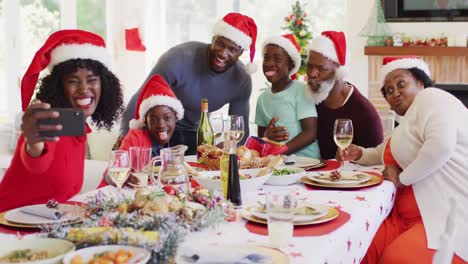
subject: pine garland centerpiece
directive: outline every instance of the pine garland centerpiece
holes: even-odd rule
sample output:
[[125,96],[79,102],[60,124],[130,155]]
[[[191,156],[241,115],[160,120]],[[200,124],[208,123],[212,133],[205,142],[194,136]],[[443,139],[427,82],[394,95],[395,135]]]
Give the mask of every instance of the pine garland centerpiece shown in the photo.
[[208,190],[199,188],[190,193],[178,193],[174,190],[159,191],[151,192],[145,189],[140,190],[136,193],[135,198],[130,199],[121,195],[117,197],[107,197],[104,193],[99,192],[82,206],[84,211],[84,219],[81,223],[69,225],[58,224],[43,227],[48,237],[60,238],[70,240],[79,248],[97,245],[115,244],[139,246],[148,249],[151,253],[151,260],[147,263],[170,263],[174,259],[178,246],[189,232],[201,230],[207,227],[216,225],[226,220],[225,208],[230,207],[223,198],[222,194],[209,192]]

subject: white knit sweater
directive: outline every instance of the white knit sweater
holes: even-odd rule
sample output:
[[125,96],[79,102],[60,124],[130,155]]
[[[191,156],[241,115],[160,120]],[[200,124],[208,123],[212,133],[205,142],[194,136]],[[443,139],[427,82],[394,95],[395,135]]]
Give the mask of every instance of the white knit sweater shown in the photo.
[[[455,253],[464,260],[468,262],[468,109],[457,99],[452,95],[442,90],[435,88],[426,88],[418,94],[399,125],[394,131],[391,137],[391,148],[393,156],[403,170],[400,176],[401,183],[405,185],[413,185],[415,196],[422,218],[427,236],[427,248],[436,249],[440,248],[440,237],[444,232],[447,217],[453,217],[449,213],[449,198],[453,197],[457,202],[459,210],[456,215],[456,233],[453,243]],[[356,163],[365,164],[381,164],[383,160],[383,152],[386,142],[375,148],[363,149],[363,157]]]

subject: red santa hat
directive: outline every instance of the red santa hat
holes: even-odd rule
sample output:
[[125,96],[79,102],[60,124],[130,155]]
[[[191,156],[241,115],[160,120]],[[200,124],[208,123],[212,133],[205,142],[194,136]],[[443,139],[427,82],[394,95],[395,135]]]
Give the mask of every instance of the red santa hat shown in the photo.
[[345,77],[347,69],[346,68],[347,56],[348,58],[346,39],[344,32],[330,31],[325,31],[321,33],[321,35],[316,37],[311,40],[308,51],[314,51],[319,53],[331,60],[340,65],[337,70],[337,77],[341,79]]
[[145,117],[148,111],[152,108],[159,105],[165,106],[169,107],[175,111],[177,119],[180,120],[184,117],[184,109],[182,104],[177,98],[173,91],[165,81],[160,75],[153,75],[150,80],[147,81],[139,95],[136,105],[136,109],[135,118],[130,121],[129,125],[131,129],[137,129],[142,128],[145,122]]
[[383,57],[383,66],[381,70],[381,80],[383,85],[386,76],[391,72],[397,69],[404,69],[417,68],[421,70],[429,77],[431,77],[430,71],[428,65],[420,58],[416,56],[404,56],[390,57]]
[[100,62],[106,67],[110,68],[111,56],[106,52],[105,42],[100,36],[90,32],[81,30],[61,30],[51,34],[42,47],[36,53],[30,65],[22,79],[21,84],[22,107],[23,111],[28,107],[38,80],[40,72],[47,67],[51,73],[54,66],[62,62],[73,59],[92,59]]
[[301,65],[301,57],[300,53],[301,49],[299,45],[297,43],[293,34],[286,34],[281,36],[276,36],[268,38],[264,43],[263,48],[263,54],[265,51],[265,47],[269,44],[273,44],[278,46],[284,49],[291,58],[294,64],[294,67],[289,73],[290,76],[296,73],[299,69]]
[[229,13],[216,23],[213,29],[213,34],[225,37],[236,43],[238,45],[244,50],[250,50],[250,63],[246,67],[246,71],[250,74],[256,72],[256,66],[252,63],[255,55],[255,45],[257,34],[257,27],[253,19],[247,16],[243,15],[239,13]]

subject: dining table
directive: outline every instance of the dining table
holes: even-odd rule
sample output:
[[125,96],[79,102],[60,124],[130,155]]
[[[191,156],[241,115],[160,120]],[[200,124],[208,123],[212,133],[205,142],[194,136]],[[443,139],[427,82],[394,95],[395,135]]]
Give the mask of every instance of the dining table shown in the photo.
[[[289,190],[296,193],[299,198],[311,203],[329,206],[340,212],[340,218],[334,219],[328,223],[318,224],[310,228],[306,227],[301,231],[295,227],[294,236],[286,246],[276,249],[288,257],[290,263],[360,263],[364,256],[378,228],[391,211],[393,204],[396,190],[393,183],[384,180],[377,185],[364,188],[348,189],[334,189],[312,188],[299,181],[294,184],[286,186],[276,186],[264,185],[252,192],[243,193],[242,202],[242,208],[238,208],[233,218],[216,226],[189,233],[179,248],[183,248],[195,244],[206,248],[224,246],[241,246],[270,247],[265,225],[250,222],[243,217],[247,214],[245,209],[259,202],[265,202],[266,193],[281,190]],[[84,202],[101,191],[111,197],[119,192],[114,186],[106,186],[101,188],[76,195],[69,201]],[[358,171],[371,173],[376,175],[381,173],[383,166],[364,166],[347,162],[339,170],[344,171]],[[5,232],[6,229],[0,226],[0,245],[7,239],[26,234],[19,232]],[[309,175],[315,175],[325,171],[318,170],[305,172]],[[132,195],[133,190],[124,190],[128,195]],[[193,161],[194,157],[189,157],[185,159]],[[33,233],[26,236],[34,236],[38,233]]]

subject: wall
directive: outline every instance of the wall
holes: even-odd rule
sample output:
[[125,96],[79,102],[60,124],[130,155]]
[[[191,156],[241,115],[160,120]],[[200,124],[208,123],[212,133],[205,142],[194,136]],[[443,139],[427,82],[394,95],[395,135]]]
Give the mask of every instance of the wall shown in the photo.
[[[374,0],[347,0],[346,30],[348,41],[349,51],[351,52],[350,57],[349,72],[348,79],[358,87],[363,94],[368,94],[368,58],[364,54],[364,48],[366,44],[366,38],[357,36],[366,24],[374,4]],[[448,36],[467,33],[468,26],[468,22],[420,22],[416,23],[389,23],[390,29],[394,32],[402,32],[417,35],[425,35],[429,36],[441,34],[443,32]]]

